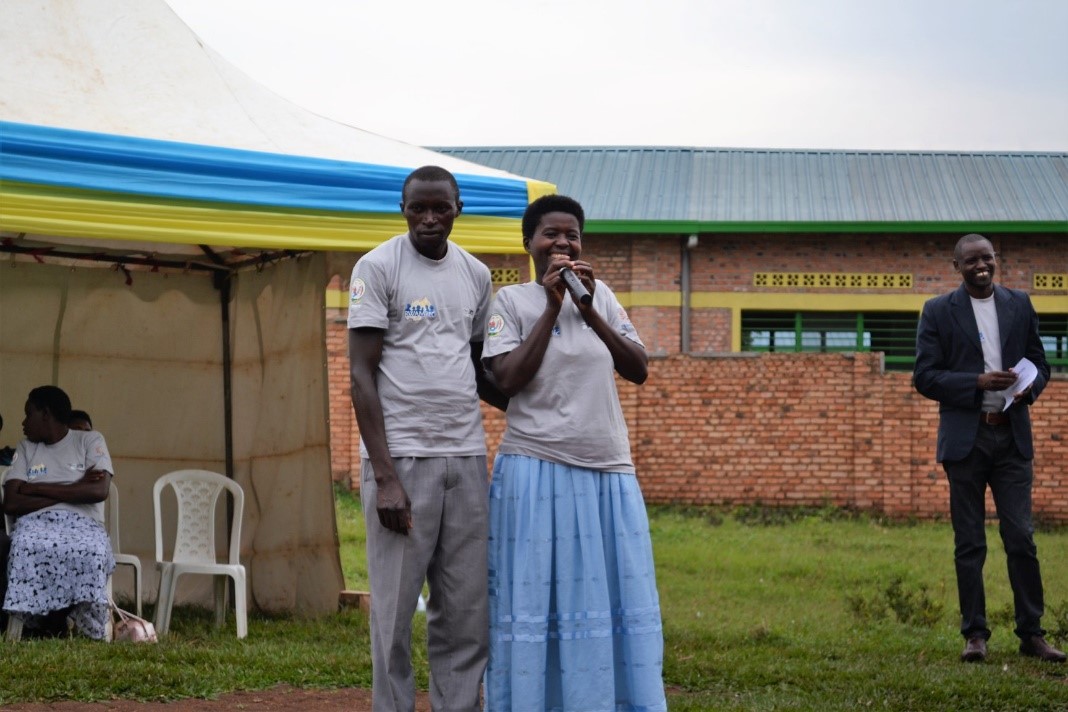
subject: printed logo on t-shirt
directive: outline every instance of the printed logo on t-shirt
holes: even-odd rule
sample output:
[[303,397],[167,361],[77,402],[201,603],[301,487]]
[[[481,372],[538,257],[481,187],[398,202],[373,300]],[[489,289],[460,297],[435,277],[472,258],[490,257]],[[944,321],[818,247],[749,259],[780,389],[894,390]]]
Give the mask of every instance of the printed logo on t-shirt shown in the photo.
[[29,467],[27,471],[27,481],[32,481],[39,477],[44,477],[47,473],[47,465],[43,464],[36,464]]
[[352,281],[350,288],[350,304],[358,304],[362,299],[366,290],[366,286],[363,280],[359,278],[357,278]]
[[404,310],[404,319],[411,321],[420,321],[424,319],[432,320],[437,318],[438,314],[435,306],[430,302],[428,298],[424,297],[406,304]]
[[560,324],[554,324],[553,328],[551,332],[553,336],[560,336],[562,335],[562,331],[559,325]]
[[489,319],[487,323],[487,333],[490,338],[498,337],[503,332],[504,326],[504,320],[501,314],[493,314]]

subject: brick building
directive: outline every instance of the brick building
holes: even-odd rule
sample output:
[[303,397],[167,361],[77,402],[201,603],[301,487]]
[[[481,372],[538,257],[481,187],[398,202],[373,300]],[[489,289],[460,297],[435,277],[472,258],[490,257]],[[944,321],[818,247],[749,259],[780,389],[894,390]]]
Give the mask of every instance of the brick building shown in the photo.
[[[947,510],[945,481],[933,456],[938,406],[915,393],[909,384],[916,324],[924,300],[960,285],[950,258],[957,237],[972,231],[988,236],[1001,256],[999,283],[1031,293],[1055,376],[1033,410],[1036,446],[1035,510],[1039,517],[1068,521],[1068,295],[1068,154],[985,154],[642,148],[524,148],[438,149],[474,162],[552,182],[588,211],[583,254],[623,301],[652,356],[649,382],[640,387],[620,382],[638,472],[648,501],[705,504],[748,503],[852,506],[900,516],[940,516]],[[345,283],[357,254],[334,254],[334,286],[327,298],[334,478],[358,482],[358,440],[349,398],[345,346]],[[525,254],[482,255],[499,285],[531,278]],[[504,427],[502,415],[485,410],[490,455]]]

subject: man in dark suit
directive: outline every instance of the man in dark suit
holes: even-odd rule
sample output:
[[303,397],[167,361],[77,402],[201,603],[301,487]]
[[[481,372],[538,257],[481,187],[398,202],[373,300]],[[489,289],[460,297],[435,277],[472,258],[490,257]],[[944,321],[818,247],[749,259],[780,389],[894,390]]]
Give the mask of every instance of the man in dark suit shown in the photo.
[[[1044,612],[1043,589],[1033,532],[1031,499],[1033,450],[1029,407],[1043,390],[1050,373],[1038,331],[1038,318],[1026,293],[994,285],[997,256],[990,241],[977,233],[963,236],[955,247],[953,265],[964,281],[957,290],[926,302],[918,327],[914,385],[921,394],[939,402],[940,421],[937,442],[937,458],[947,474],[950,492],[950,509],[955,541],[955,561],[961,616],[961,632],[967,642],[960,659],[976,663],[986,658],[986,642],[991,633],[987,625],[982,571],[986,556],[985,517],[985,490],[989,484],[997,512],[1015,604],[1015,632],[1021,641],[1019,653],[1051,662],[1064,662],[1067,656],[1047,643],[1039,621]],[[1015,386],[1019,376],[1013,368],[1025,357],[1038,369],[1034,381],[1014,395],[1008,409],[1003,392]]]

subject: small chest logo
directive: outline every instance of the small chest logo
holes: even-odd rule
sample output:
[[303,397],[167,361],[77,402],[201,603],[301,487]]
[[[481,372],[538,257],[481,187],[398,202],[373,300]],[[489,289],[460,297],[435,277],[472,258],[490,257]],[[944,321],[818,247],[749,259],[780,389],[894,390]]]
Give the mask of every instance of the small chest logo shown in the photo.
[[44,464],[36,464],[29,467],[27,471],[27,480],[32,481],[40,477],[43,477],[47,475],[47,466]]
[[413,321],[417,322],[424,319],[431,320],[436,319],[438,315],[436,307],[425,297],[406,304],[404,310],[404,318],[409,321]]

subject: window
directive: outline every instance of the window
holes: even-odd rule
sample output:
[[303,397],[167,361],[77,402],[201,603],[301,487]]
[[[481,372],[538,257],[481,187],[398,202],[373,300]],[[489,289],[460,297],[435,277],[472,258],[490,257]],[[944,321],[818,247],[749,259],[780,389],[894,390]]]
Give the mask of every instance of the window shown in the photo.
[[891,370],[911,370],[914,361],[916,329],[919,315],[915,313],[883,312],[858,313],[854,312],[812,312],[744,311],[742,315],[742,348],[746,351],[787,352],[861,352],[879,351],[884,352],[886,367]]
[[[884,352],[887,370],[911,370],[914,362],[916,331],[919,315],[912,313],[890,312],[808,312],[748,311],[742,313],[742,350],[747,351],[780,352]],[[1040,314],[1040,335],[1052,372],[1068,373],[1068,314]]]
[[1039,329],[1040,337],[1045,348],[1047,360],[1053,372],[1068,373],[1068,314],[1045,314],[1039,316]]

